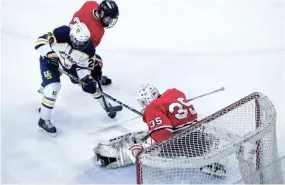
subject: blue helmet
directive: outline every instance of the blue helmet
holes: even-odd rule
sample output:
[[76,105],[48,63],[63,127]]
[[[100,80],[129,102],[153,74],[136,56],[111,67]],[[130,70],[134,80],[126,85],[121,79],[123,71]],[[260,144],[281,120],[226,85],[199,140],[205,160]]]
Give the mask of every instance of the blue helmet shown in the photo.
[[98,9],[97,12],[99,17],[98,17],[103,27],[110,28],[114,26],[117,23],[119,14],[119,10],[117,4],[112,0],[103,0],[100,4]]

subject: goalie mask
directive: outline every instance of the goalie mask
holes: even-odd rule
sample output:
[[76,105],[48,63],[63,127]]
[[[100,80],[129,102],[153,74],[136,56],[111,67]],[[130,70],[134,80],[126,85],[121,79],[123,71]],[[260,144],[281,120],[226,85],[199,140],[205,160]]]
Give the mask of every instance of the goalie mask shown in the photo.
[[143,85],[139,91],[137,101],[138,99],[138,101],[141,106],[141,107],[146,108],[153,100],[157,99],[160,95],[159,91],[158,90],[155,86],[148,84],[144,85]]
[[90,33],[86,25],[85,24],[80,22],[81,23],[77,23],[73,25],[72,25],[69,36],[70,36],[70,41],[72,45],[75,49],[83,50],[86,49],[90,41]]

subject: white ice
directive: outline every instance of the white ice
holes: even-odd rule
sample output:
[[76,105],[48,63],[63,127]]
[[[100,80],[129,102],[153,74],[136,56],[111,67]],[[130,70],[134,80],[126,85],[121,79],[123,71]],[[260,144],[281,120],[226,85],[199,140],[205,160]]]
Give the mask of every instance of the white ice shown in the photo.
[[[277,136],[280,156],[285,154],[284,90],[285,34],[285,9],[283,0],[126,0],[116,0],[120,9],[119,21],[114,28],[107,30],[101,44],[96,50],[104,60],[104,73],[113,79],[113,84],[109,87],[105,88],[105,92],[133,107],[139,109],[136,99],[136,92],[143,83],[154,83],[162,92],[168,88],[175,87],[185,92],[190,98],[223,86],[226,91],[192,102],[200,114],[207,115],[255,91],[263,92],[274,104],[277,111]],[[37,110],[40,104],[40,97],[37,92],[41,82],[38,59],[39,55],[34,49],[34,44],[38,36],[60,25],[68,24],[73,14],[86,1],[76,0],[2,0],[1,35],[1,89],[1,169],[2,183],[136,183],[135,174],[135,166],[114,170],[110,170],[94,167],[91,162],[93,142],[98,139],[110,138],[130,131],[139,130],[146,127],[140,119],[121,123],[137,115],[125,109],[114,120],[110,120],[100,106],[89,96],[76,86],[72,85],[67,77],[62,78],[62,90],[57,101],[52,120],[59,130],[59,137],[53,138],[37,131],[37,122],[39,118]],[[108,129],[103,127],[117,123],[121,124]]]

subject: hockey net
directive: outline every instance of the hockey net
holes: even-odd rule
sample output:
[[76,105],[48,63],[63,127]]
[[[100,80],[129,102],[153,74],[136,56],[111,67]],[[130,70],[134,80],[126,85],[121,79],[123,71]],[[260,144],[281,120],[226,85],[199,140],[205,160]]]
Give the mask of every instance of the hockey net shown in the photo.
[[[136,164],[137,172],[137,183],[140,184],[194,184],[201,183],[205,184],[224,183],[234,183],[244,179],[244,183],[248,184],[252,183],[256,184],[269,183],[282,183],[282,178],[271,178],[275,175],[281,173],[280,163],[276,162],[278,158],[278,154],[276,136],[276,112],[274,107],[268,98],[260,93],[253,93],[194,124],[189,128],[165,141],[154,145],[146,149],[137,156]],[[202,172],[203,167],[217,163],[223,165],[226,172],[224,177]],[[247,146],[257,151],[251,155]],[[262,170],[267,166],[273,164],[270,170]],[[250,173],[254,175],[249,178]]]

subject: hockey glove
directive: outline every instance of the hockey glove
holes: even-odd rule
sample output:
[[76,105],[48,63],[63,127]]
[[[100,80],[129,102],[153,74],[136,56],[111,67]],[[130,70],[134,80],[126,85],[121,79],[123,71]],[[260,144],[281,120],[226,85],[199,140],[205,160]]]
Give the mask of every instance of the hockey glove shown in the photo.
[[60,59],[59,58],[56,54],[56,53],[52,51],[53,52],[49,52],[47,55],[47,58],[49,65],[51,69],[51,70],[56,71],[58,70],[59,66]]
[[89,75],[85,76],[85,77],[81,79],[82,83],[83,83],[82,86],[83,91],[88,93],[93,94],[96,92],[97,88],[97,82],[93,79],[91,75]]

